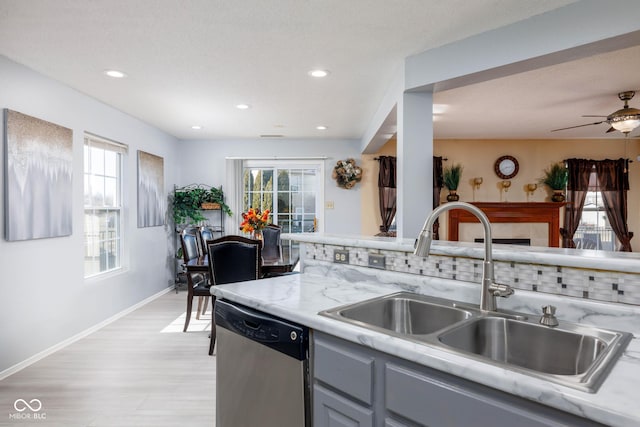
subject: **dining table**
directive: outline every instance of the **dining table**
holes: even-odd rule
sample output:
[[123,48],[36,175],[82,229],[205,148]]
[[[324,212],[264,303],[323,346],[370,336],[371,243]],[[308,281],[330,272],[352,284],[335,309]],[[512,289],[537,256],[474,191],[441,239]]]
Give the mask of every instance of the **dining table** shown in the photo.
[[[280,257],[268,258],[263,257],[261,269],[261,277],[267,277],[292,272],[296,266],[299,260],[299,247],[297,242],[282,241]],[[187,273],[204,273],[209,272],[209,263],[208,256],[204,255],[190,260],[184,266]]]

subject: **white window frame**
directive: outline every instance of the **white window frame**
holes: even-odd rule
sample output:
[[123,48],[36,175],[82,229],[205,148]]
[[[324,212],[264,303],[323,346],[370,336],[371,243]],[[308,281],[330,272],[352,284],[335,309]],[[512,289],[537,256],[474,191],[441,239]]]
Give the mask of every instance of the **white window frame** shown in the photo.
[[[86,179],[87,175],[92,176],[100,176],[87,169],[89,165],[83,164],[83,226],[84,256],[87,257],[88,245],[96,243],[88,240],[87,233],[87,212],[105,211],[118,212],[118,217],[119,223],[117,228],[118,233],[114,240],[118,245],[117,259],[119,262],[116,266],[95,272],[90,272],[84,267],[84,275],[85,279],[89,279],[100,278],[119,273],[124,270],[127,264],[125,259],[126,249],[126,239],[125,190],[125,184],[126,178],[125,167],[128,151],[128,147],[124,144],[101,137],[86,132],[84,136],[83,153],[83,161],[86,160],[85,151],[87,147],[101,148],[118,154],[120,159],[117,174],[119,181],[116,186],[117,195],[116,193],[117,204],[110,206],[95,206],[90,204],[86,204],[85,192],[87,191],[86,184],[91,185],[91,179]],[[98,251],[100,247],[100,240],[98,240]]]
[[[238,174],[241,181],[239,184],[240,190],[239,194],[244,198],[243,175],[244,168],[265,168],[288,169],[316,169],[318,182],[317,184],[315,205],[316,223],[316,232],[324,232],[324,159],[245,159],[242,163],[242,173]],[[243,199],[241,198],[238,204],[242,210],[242,203]],[[273,188],[277,189],[276,184]]]

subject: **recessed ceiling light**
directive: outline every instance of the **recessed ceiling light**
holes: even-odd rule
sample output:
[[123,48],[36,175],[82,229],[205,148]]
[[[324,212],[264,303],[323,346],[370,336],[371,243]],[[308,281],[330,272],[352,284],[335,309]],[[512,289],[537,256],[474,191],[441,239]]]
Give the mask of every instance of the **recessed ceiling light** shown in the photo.
[[329,127],[322,125],[316,126],[316,129],[319,130],[327,130],[328,128]]
[[113,78],[124,78],[128,76],[124,73],[124,72],[116,70],[105,70],[104,73],[106,75]]
[[201,130],[202,128],[202,126],[200,125],[194,125],[190,127],[194,130]]
[[329,71],[327,70],[316,69],[318,70],[313,70],[309,72],[309,75],[313,77],[319,78],[326,77],[329,73]]
[[237,104],[236,107],[237,108],[242,110],[249,109],[250,107],[250,105],[246,104]]

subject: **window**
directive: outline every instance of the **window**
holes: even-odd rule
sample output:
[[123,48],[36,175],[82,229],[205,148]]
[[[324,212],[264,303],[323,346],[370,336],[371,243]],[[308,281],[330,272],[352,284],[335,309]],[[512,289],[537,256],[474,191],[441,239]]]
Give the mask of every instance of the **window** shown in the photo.
[[126,149],[124,145],[99,138],[92,135],[85,135],[84,154],[84,264],[85,278],[118,269],[122,266],[123,237],[122,216],[123,162]]
[[269,209],[272,213],[272,221],[282,227],[283,232],[288,233],[311,232],[317,230],[319,217],[323,210],[319,208],[323,205],[320,176],[322,176],[322,162],[281,161],[272,161],[268,163],[264,161],[248,161],[244,163],[243,178],[243,198],[242,209],[246,211],[251,207],[262,210]]
[[609,251],[615,251],[617,246],[617,240],[614,232],[609,223],[598,184],[597,176],[594,168],[589,180],[589,190],[586,194],[585,201],[579,225],[574,236],[574,240],[577,248],[602,250]]

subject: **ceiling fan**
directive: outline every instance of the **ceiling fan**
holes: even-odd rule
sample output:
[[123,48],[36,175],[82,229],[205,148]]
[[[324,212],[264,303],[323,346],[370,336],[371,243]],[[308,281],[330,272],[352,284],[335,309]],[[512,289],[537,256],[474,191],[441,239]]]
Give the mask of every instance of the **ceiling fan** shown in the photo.
[[633,108],[628,106],[628,101],[634,97],[636,91],[625,91],[618,94],[619,99],[624,102],[624,107],[614,112],[607,116],[591,115],[584,115],[581,117],[603,117],[606,119],[596,122],[574,126],[551,130],[552,132],[605,123],[609,124],[610,128],[605,132],[608,133],[617,130],[625,134],[625,136],[640,125],[640,109]]

